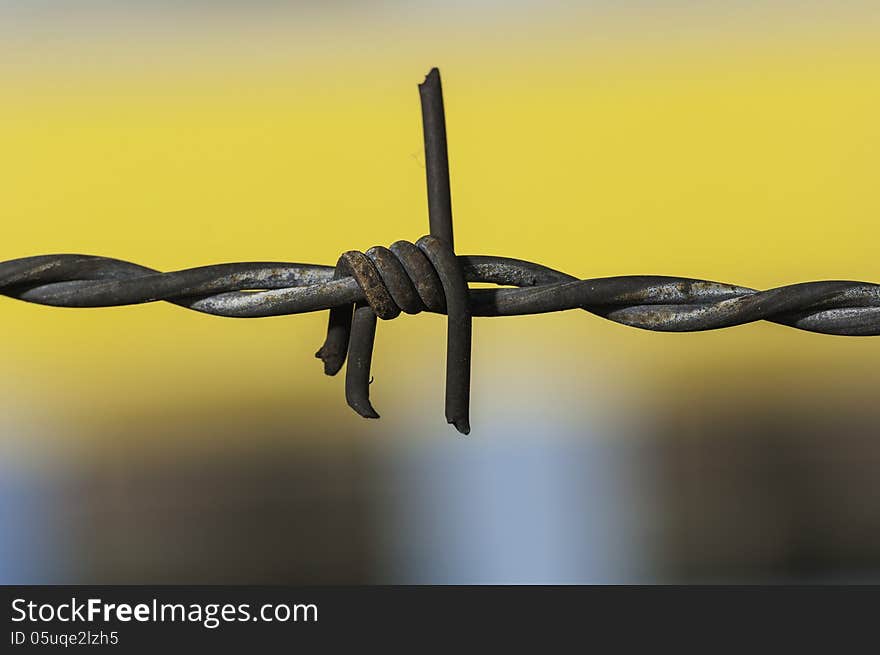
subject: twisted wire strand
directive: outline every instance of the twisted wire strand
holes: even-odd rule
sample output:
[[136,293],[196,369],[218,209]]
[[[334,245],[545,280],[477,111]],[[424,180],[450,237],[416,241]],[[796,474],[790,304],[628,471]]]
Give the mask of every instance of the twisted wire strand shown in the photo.
[[[818,281],[782,286],[764,291],[712,281],[673,276],[621,276],[583,280],[536,263],[504,257],[460,255],[456,257],[467,283],[492,283],[510,288],[467,290],[471,313],[475,316],[511,316],[581,309],[624,325],[653,331],[684,332],[718,329],[764,320],[812,332],[850,336],[880,335],[880,284],[855,281]],[[309,264],[260,262],[213,265],[165,273],[118,259],[86,255],[62,254],[21,258],[0,263],[0,294],[33,303],[57,307],[106,307],[165,301],[200,312],[226,317],[251,318],[286,315],[333,309],[359,303],[369,304],[368,296],[353,276],[335,277],[335,267]],[[380,275],[374,286],[385,290],[396,312],[416,313],[410,305],[399,305]],[[412,286],[437,290],[436,283],[409,276],[412,271],[405,269]],[[432,299],[421,311],[446,314],[445,306]]]
[[[446,419],[465,435],[469,432],[468,409],[470,381],[470,316],[511,316],[581,309],[618,323],[647,330],[674,332],[710,330],[764,320],[814,332],[851,336],[880,334],[880,284],[848,281],[824,281],[795,284],[763,291],[711,281],[667,276],[622,276],[583,280],[532,262],[502,257],[456,255],[446,243],[434,237],[424,237],[414,244],[401,240],[390,247],[346,252],[335,267],[306,264],[261,262],[222,264],[164,273],[119,259],[82,255],[46,255],[0,262],[0,294],[37,304],[59,307],[106,307],[165,301],[196,311],[225,317],[252,318],[331,310],[326,341],[315,355],[323,360],[326,374],[335,375],[347,359],[345,393],[348,404],[362,417],[379,418],[369,399],[370,372],[377,317],[388,321],[403,313],[414,314],[423,311],[450,315],[447,349]],[[497,284],[507,288],[467,289],[468,282]]]
[[[342,253],[335,267],[309,264],[265,262],[219,264],[165,273],[127,261],[105,257],[70,254],[32,256],[0,263],[0,294],[28,302],[57,307],[109,307],[163,301],[196,311],[225,317],[256,318],[329,310],[327,336],[316,356],[323,361],[325,373],[334,376],[347,360],[345,390],[347,403],[362,417],[379,418],[369,399],[370,371],[377,321],[425,311],[447,315],[446,420],[463,433],[468,434],[472,316],[511,316],[581,309],[623,325],[663,332],[688,332],[723,328],[764,320],[808,331],[835,335],[862,336],[880,334],[880,285],[854,281],[822,281],[793,284],[763,291],[713,281],[667,276],[627,276],[581,279],[527,260],[477,255],[456,255],[454,250],[445,120],[439,72],[434,68],[419,87],[424,131],[430,234],[413,243],[401,240],[389,246]],[[490,283],[502,288],[469,289],[467,283]]]

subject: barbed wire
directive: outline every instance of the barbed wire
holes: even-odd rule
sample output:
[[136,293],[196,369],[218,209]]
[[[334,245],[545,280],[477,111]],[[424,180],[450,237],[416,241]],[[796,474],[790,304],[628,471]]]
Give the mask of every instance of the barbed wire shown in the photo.
[[[413,243],[401,240],[389,246],[343,253],[335,267],[309,264],[260,262],[220,264],[165,273],[120,259],[76,254],[43,255],[0,262],[0,293],[12,298],[55,307],[106,307],[165,301],[199,312],[228,317],[249,318],[286,315],[324,310],[330,311],[326,340],[315,355],[323,361],[326,375],[335,375],[347,360],[345,391],[348,404],[362,417],[379,418],[369,399],[370,370],[377,318],[390,320],[403,313],[433,312],[447,315],[446,417],[461,433],[468,434],[472,316],[509,316],[581,309],[624,325],[655,331],[683,332],[717,329],[763,320],[823,334],[855,336],[880,335],[880,285],[855,281],[820,281],[794,284],[763,291],[718,282],[680,277],[638,275],[581,279],[530,261],[494,256],[458,255],[454,252],[445,120],[439,71],[434,68],[420,87],[425,142],[430,234]],[[498,284],[498,289],[468,289],[470,282]]]

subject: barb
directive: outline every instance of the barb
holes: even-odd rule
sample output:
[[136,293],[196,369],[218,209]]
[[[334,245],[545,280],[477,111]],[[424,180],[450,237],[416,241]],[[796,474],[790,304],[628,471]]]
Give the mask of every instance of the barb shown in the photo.
[[[656,331],[683,332],[717,329],[763,320],[813,332],[850,336],[880,335],[880,284],[854,281],[822,281],[794,284],[764,291],[712,281],[669,276],[627,276],[581,279],[530,261],[481,255],[456,255],[453,249],[451,203],[444,114],[439,72],[433,68],[420,88],[425,141],[430,234],[414,243],[399,241],[390,246],[343,253],[335,267],[309,264],[260,262],[221,264],[165,273],[114,258],[72,254],[44,255],[0,262],[0,295],[54,307],[105,307],[164,301],[192,310],[225,317],[254,318],[330,310],[327,338],[317,354],[330,376],[338,372],[347,359],[346,400],[361,416],[378,417],[369,400],[370,369],[377,319],[390,320],[403,313],[434,312],[448,316],[446,403],[446,420],[467,435],[470,376],[471,316],[514,316],[580,309],[627,326]],[[468,282],[490,283],[507,288],[468,289]]]

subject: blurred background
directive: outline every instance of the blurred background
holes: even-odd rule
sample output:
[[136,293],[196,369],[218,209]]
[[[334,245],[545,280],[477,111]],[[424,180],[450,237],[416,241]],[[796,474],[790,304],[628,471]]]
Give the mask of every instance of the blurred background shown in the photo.
[[[418,82],[436,64],[444,79],[458,253],[522,257],[584,277],[646,273],[690,276],[762,288],[817,279],[878,280],[880,112],[880,8],[867,1],[494,2],[200,2],[0,0],[0,260],[61,251],[111,256],[166,270],[230,261],[289,261],[333,264],[341,251],[416,238],[428,231]],[[164,304],[93,310],[58,309],[0,301],[0,583],[461,583],[880,582],[880,405],[880,339],[821,336],[766,323],[698,334],[656,334],[623,327],[580,312],[475,321],[472,434],[463,439],[443,419],[444,318],[427,314],[380,323],[371,396],[383,419],[366,422],[344,406],[342,378],[326,378],[313,354],[323,339],[326,314],[245,320],[211,317]]]

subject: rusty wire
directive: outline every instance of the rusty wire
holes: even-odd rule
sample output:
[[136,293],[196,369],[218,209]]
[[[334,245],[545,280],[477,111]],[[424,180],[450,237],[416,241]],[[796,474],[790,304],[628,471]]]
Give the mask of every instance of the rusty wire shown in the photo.
[[[794,284],[764,291],[711,281],[669,276],[627,276],[581,279],[529,261],[494,256],[456,255],[454,251],[446,133],[440,74],[435,67],[419,86],[425,143],[430,234],[415,242],[399,241],[390,246],[343,253],[335,267],[292,263],[229,263],[165,273],[114,258],[69,254],[33,256],[0,263],[0,294],[34,303],[62,307],[101,307],[165,301],[200,312],[228,317],[251,318],[330,310],[326,341],[317,353],[328,375],[335,375],[347,360],[345,391],[348,404],[362,417],[379,418],[369,400],[370,369],[377,318],[391,319],[402,313],[434,312],[448,316],[446,400],[446,419],[465,435],[469,432],[471,317],[523,315],[581,309],[622,324],[647,330],[677,332],[710,330],[764,320],[818,333],[853,336],[880,335],[880,285],[855,281],[820,281]],[[468,289],[467,282],[491,283],[508,288]]]

